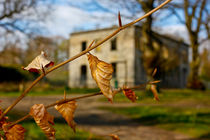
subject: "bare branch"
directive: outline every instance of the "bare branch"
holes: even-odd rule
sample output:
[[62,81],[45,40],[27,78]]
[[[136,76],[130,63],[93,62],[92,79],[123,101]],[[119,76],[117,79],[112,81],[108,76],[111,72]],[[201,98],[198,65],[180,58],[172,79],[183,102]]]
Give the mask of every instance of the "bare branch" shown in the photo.
[[153,13],[155,12],[171,1],[172,0],[167,0],[160,5],[152,10],[141,17],[121,27],[120,27],[111,34],[104,38],[103,40],[96,44],[92,47],[85,50],[69,59],[55,66],[47,71],[46,71],[45,75],[43,74],[42,74],[27,88],[26,89],[10,106],[1,114],[0,119],[1,120],[15,105],[22,100],[33,87],[46,75],[51,72],[68,63],[78,58],[92,50],[96,48],[119,33],[121,31],[130,26],[131,26],[145,18],[149,16]]
[[[82,99],[91,97],[101,95],[103,95],[102,92],[97,92],[99,93],[94,93],[86,95],[82,95],[77,97],[71,98],[65,99],[67,98],[61,99],[61,100],[54,103],[50,104],[44,107],[47,109],[56,106],[54,105],[59,105],[64,104],[68,102]],[[145,85],[153,85],[160,82],[161,81],[150,81],[144,84],[141,84],[136,86],[128,87],[130,89],[134,89],[132,90],[143,88],[147,86]],[[7,125],[6,127],[10,127],[30,117],[32,117],[28,114],[23,117],[12,123]],[[121,89],[118,89],[114,91],[115,95],[118,93],[122,92],[123,88],[119,88]]]
[[199,14],[199,18],[197,20],[197,27],[196,32],[198,33],[200,29],[202,18],[203,13],[206,1],[207,0],[203,0],[200,8]]

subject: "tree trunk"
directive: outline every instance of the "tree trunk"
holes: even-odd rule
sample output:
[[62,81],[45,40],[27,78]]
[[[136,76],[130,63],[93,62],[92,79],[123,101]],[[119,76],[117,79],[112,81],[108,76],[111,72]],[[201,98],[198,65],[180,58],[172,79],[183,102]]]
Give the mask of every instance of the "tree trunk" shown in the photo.
[[152,28],[151,30],[152,24],[152,19],[153,21],[152,16],[148,16],[150,17],[147,17],[145,22],[143,23],[142,30],[142,34],[144,39],[143,44],[144,42],[144,48],[146,48],[152,50],[153,50],[152,41]]
[[199,66],[200,62],[198,51],[198,47],[199,45],[197,41],[197,36],[193,35],[191,35],[191,39],[192,51],[192,81],[198,81]]
[[[153,50],[152,43],[152,26],[153,18],[151,14],[150,16],[148,16],[142,26],[142,34],[144,39],[143,44],[144,44],[144,48],[150,49]],[[148,0],[146,1],[140,2],[142,6],[143,11],[146,13],[147,13],[153,9],[154,7],[154,0]]]
[[[142,28],[142,44],[141,49],[143,54],[142,57],[144,67],[146,71],[147,75],[151,75],[151,73],[153,69],[150,64],[152,63],[150,63],[152,60],[152,54],[149,52],[152,52],[154,48],[153,49],[152,42],[152,27],[153,19],[152,15],[151,15],[147,17],[143,23]],[[142,7],[142,11],[143,9],[144,13],[146,13],[150,11],[154,8],[153,3],[154,5],[154,0],[143,0],[145,1],[139,0],[139,2],[141,5]]]
[[188,86],[189,88],[198,89],[205,89],[205,87],[201,81],[199,79],[199,72],[200,62],[200,58],[198,50],[199,45],[198,40],[198,36],[195,32],[191,32],[190,35],[190,42],[192,50],[192,55],[191,70]]

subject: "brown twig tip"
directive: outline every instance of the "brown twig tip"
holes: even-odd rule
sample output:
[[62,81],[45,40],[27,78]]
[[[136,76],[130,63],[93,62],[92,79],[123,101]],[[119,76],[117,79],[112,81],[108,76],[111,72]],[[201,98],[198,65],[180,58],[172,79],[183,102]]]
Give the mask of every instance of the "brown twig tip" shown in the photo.
[[66,100],[66,91],[64,89],[64,100]]
[[160,80],[155,80],[157,81],[153,81],[149,82],[149,84],[153,84],[160,83],[162,81]]
[[46,75],[43,65],[42,66],[42,71],[44,75]]
[[[89,46],[88,46],[86,50],[91,49],[92,45],[94,44],[95,40],[93,40]],[[92,54],[89,52],[88,50],[88,54]]]
[[157,72],[157,68],[155,68],[152,74],[152,77],[154,77]]
[[94,39],[89,46],[88,45],[87,49],[91,48],[93,44],[95,41]]
[[122,24],[120,12],[118,12],[118,17],[119,27],[122,27]]

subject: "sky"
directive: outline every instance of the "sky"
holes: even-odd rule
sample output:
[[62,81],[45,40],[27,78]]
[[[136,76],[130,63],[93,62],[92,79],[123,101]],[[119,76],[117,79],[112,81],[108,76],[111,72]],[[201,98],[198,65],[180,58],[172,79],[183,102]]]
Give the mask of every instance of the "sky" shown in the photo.
[[[101,5],[97,5],[97,0],[82,0],[78,1],[66,0],[54,0],[52,4],[53,9],[49,17],[44,24],[44,25],[48,31],[48,36],[58,36],[56,35],[62,36],[69,39],[71,33],[74,32],[86,30],[90,30],[98,28],[103,28],[110,27],[114,25],[118,25],[118,19],[117,14],[119,10],[122,15],[127,15],[128,11],[122,8],[117,5],[113,5],[114,8],[105,8],[99,7],[105,3],[105,1],[101,1]],[[182,24],[180,22],[175,16],[163,10],[159,10],[159,11],[153,14],[156,19],[156,21],[152,28],[160,34],[165,34],[174,36],[177,39],[182,39],[189,44],[189,40],[188,33],[186,27]],[[210,49],[210,40],[199,47],[199,51],[202,52],[204,48]],[[130,23],[131,19],[127,19],[122,17],[122,24]],[[140,17],[145,13],[139,12],[140,13],[135,15],[137,16],[132,18],[133,20]],[[178,11],[178,13],[184,20],[184,14],[182,11]],[[174,0],[174,2],[179,2],[179,0]],[[191,58],[188,59],[191,60]]]
[[[52,7],[53,9],[48,19],[44,24],[48,31],[48,36],[58,36],[56,35],[62,36],[69,39],[71,33],[74,32],[86,30],[90,30],[98,28],[103,28],[110,27],[114,25],[118,25],[118,19],[117,15],[118,11],[125,15],[129,12],[119,7],[115,6],[114,9],[97,9],[98,5],[93,2],[96,0],[83,0],[72,2],[68,2],[68,0],[58,0],[60,1],[55,0]],[[170,14],[165,11],[159,11],[153,14],[157,21],[154,25],[154,30],[161,34],[165,34],[169,35],[176,36],[176,38],[181,38],[187,43],[189,43],[189,39],[188,34],[186,27],[182,24],[180,22],[174,15]],[[122,24],[130,23],[131,19],[127,19],[122,17]],[[143,12],[139,12],[133,20],[143,15]],[[205,44],[200,47],[201,51],[203,50],[203,47],[208,47],[209,41],[208,44]],[[183,19],[185,15],[180,11],[177,11]],[[78,8],[78,6],[81,7],[82,8]]]
[[[52,35],[60,35],[66,37],[68,37],[71,32],[73,32],[81,30],[88,30],[96,28],[100,28],[109,27],[115,25],[118,23],[116,14],[110,14],[109,12],[97,10],[94,6],[88,6],[93,8],[85,9],[80,9],[73,6],[69,6],[64,0],[61,0],[61,3],[57,2],[53,4],[53,10],[50,17],[45,24],[46,27]],[[161,28],[161,33],[165,33],[174,34],[174,33],[179,34],[186,38],[186,30],[184,26],[178,23],[177,19],[174,17],[168,17],[168,19],[167,20],[163,20],[156,25],[154,26]],[[123,18],[122,19],[123,23],[125,24],[132,20],[130,20]],[[120,11],[122,14],[122,10],[124,13],[127,12],[122,9],[117,8],[114,12],[117,13],[116,11]],[[143,15],[143,13],[140,13],[136,16],[139,17]],[[157,14],[161,14],[160,12]],[[103,17],[102,19],[100,18]]]
[[[114,25],[118,25],[118,19],[117,14],[119,10],[122,15],[127,15],[128,11],[125,10],[125,8],[121,8],[118,4],[112,6],[115,8],[101,8],[100,6],[105,4],[105,0],[82,0],[78,1],[68,0],[52,0],[50,4],[51,5],[51,9],[49,14],[41,25],[48,31],[43,35],[50,36],[62,36],[69,39],[71,33],[84,30],[90,30],[98,28],[103,28],[110,27]],[[153,14],[156,19],[154,26],[154,30],[162,34],[167,34],[172,35],[177,37],[175,38],[183,38],[188,44],[189,42],[188,34],[185,26],[179,22],[177,18],[174,15],[170,14],[163,10],[162,12],[161,10]],[[131,19],[127,19],[122,17],[122,24],[130,23]],[[132,18],[133,20],[143,15],[143,12],[138,12],[135,17]],[[45,6],[43,2],[39,6],[40,10]],[[102,5],[97,5],[96,1],[100,1]],[[179,11],[178,11],[181,16],[185,16]],[[173,0],[178,1],[180,0]],[[135,1],[131,0],[129,1]]]

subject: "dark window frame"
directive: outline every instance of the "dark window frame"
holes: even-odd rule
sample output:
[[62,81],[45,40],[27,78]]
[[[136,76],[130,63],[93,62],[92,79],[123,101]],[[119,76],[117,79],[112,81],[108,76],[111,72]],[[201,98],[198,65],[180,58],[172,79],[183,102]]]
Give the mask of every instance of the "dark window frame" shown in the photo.
[[114,63],[111,63],[113,68],[113,72],[112,76],[113,78],[117,78],[117,63],[113,62]]
[[87,79],[87,66],[85,65],[81,65],[80,70],[80,80],[82,80],[86,81]]
[[81,49],[82,51],[86,50],[87,46],[87,41],[82,41],[81,44]]
[[117,38],[115,38],[111,40],[111,51],[113,51],[117,50]]

